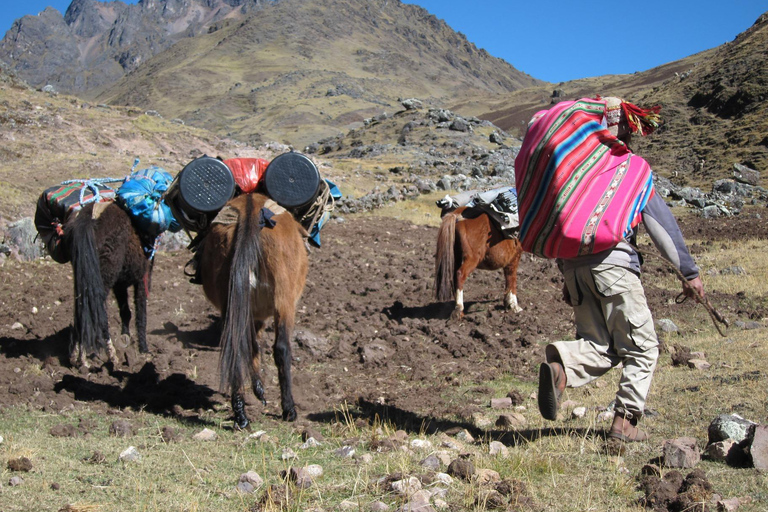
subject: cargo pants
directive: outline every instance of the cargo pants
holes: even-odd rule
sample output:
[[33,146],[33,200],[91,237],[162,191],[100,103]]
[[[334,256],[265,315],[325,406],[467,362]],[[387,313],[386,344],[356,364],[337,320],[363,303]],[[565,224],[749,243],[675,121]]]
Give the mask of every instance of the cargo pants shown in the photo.
[[564,277],[574,311],[578,339],[574,341],[556,341],[546,347],[546,362],[561,362],[565,370],[568,387],[577,387],[587,384],[621,363],[623,367],[616,399],[616,411],[631,417],[642,417],[659,353],[658,342],[653,321],[639,276],[628,269],[610,264],[602,264],[594,267],[582,266],[565,270]]

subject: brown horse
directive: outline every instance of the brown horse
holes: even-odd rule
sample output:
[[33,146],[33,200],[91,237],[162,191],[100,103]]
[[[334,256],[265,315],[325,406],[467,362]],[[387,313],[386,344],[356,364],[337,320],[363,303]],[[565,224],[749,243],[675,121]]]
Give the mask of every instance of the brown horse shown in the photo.
[[485,270],[494,270],[503,269],[506,282],[504,300],[504,308],[515,312],[520,312],[516,294],[518,265],[522,254],[521,243],[515,238],[506,238],[487,214],[474,208],[461,207],[443,214],[443,218],[438,234],[435,262],[435,296],[438,301],[447,301],[455,296],[455,306],[451,318],[462,319],[464,312],[463,293],[464,285],[471,272],[477,268]]
[[74,292],[75,296],[74,319],[70,344],[70,362],[88,368],[87,355],[106,349],[110,361],[117,367],[118,361],[109,331],[107,309],[108,291],[112,289],[118,304],[121,321],[121,334],[126,343],[130,341],[130,328],[131,312],[128,300],[128,287],[134,286],[134,304],[136,312],[136,326],[139,348],[142,353],[149,353],[146,339],[147,301],[152,264],[145,256],[141,240],[127,213],[114,202],[88,204],[75,214],[71,214],[64,225],[64,243],[70,255],[74,278]]
[[259,194],[243,194],[230,201],[217,216],[201,243],[199,267],[205,295],[221,313],[224,321],[221,334],[220,377],[221,388],[230,390],[236,428],[245,428],[250,424],[246,414],[242,391],[249,376],[254,394],[266,406],[260,372],[260,350],[259,339],[267,319],[273,318],[275,327],[274,360],[277,366],[281,395],[282,418],[290,422],[296,419],[291,380],[291,337],[297,304],[302,294],[308,269],[308,257],[304,242],[307,232],[288,212],[266,196]]

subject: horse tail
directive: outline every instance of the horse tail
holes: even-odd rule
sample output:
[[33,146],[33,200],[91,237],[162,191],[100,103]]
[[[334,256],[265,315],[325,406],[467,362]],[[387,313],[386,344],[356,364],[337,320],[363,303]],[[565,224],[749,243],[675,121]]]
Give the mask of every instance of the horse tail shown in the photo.
[[260,233],[261,228],[255,213],[253,197],[248,193],[245,205],[245,211],[240,213],[236,228],[226,307],[224,314],[225,322],[222,330],[220,364],[220,385],[222,390],[228,389],[235,392],[241,389],[250,375],[253,356],[254,341],[257,335],[254,322],[251,300],[252,290],[251,282],[258,283],[262,258],[261,253]]
[[92,208],[86,208],[81,209],[73,220],[67,235],[67,242],[71,252],[71,261],[74,277],[75,310],[74,315],[73,340],[78,340],[84,352],[89,353],[100,350],[106,343],[105,332],[108,336],[108,319],[106,307],[108,292],[104,285],[101,273],[99,256],[96,244]]
[[454,296],[455,274],[455,231],[458,215],[454,212],[449,212],[444,216],[438,232],[437,245],[435,259],[435,280],[434,287],[436,300],[441,301],[448,301]]

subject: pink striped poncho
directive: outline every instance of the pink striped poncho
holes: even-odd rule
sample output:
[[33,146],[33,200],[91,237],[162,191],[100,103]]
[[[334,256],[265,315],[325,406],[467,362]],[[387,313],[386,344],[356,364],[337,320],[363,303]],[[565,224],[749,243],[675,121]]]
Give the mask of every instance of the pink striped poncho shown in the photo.
[[641,212],[654,190],[651,169],[645,160],[635,155],[604,127],[605,101],[585,98],[575,101],[564,101],[534,116],[515,162],[520,228],[519,237],[524,250],[547,258],[570,258],[599,252],[612,248],[637,225],[641,218]]

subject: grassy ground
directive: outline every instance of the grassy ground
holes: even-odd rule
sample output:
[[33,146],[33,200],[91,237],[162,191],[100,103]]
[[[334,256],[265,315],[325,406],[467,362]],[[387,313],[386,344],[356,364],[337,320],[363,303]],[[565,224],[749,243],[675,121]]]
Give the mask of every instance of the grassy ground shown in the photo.
[[[565,398],[590,407],[584,418],[570,419],[566,413],[556,422],[545,422],[534,407],[521,411],[527,423],[514,437],[494,429],[473,443],[454,436],[408,434],[407,445],[416,438],[430,441],[431,447],[380,452],[370,449],[371,442],[393,436],[396,426],[387,423],[355,424],[353,407],[337,411],[337,421],[317,426],[325,438],[321,446],[301,449],[301,435],[293,425],[273,424],[261,439],[227,429],[228,409],[205,411],[204,416],[219,439],[205,443],[191,438],[203,427],[140,411],[128,417],[136,432],[130,437],[110,436],[109,426],[121,417],[84,412],[55,415],[0,405],[0,508],[4,511],[40,510],[165,511],[252,510],[269,485],[285,483],[280,473],[293,466],[322,465],[324,472],[309,489],[293,489],[293,498],[281,510],[342,510],[345,500],[356,504],[350,510],[370,510],[370,503],[380,500],[395,510],[407,500],[376,483],[379,479],[398,472],[417,475],[426,473],[419,462],[432,452],[452,460],[467,452],[476,468],[496,470],[502,479],[522,481],[535,505],[521,510],[582,511],[640,511],[638,477],[643,466],[660,456],[663,440],[685,436],[695,437],[700,450],[707,444],[707,427],[718,414],[733,413],[759,423],[768,423],[768,389],[763,361],[768,360],[768,341],[765,329],[743,330],[733,327],[721,338],[702,307],[690,307],[690,314],[677,319],[682,334],[667,339],[667,346],[679,344],[704,352],[712,367],[702,372],[672,365],[669,353],[662,353],[647,406],[654,412],[642,422],[651,435],[650,442],[629,446],[621,456],[607,454],[603,434],[609,424],[597,421],[594,407],[611,403],[620,373],[613,370],[595,385],[566,390]],[[763,301],[768,264],[761,256],[768,248],[768,241],[754,239],[718,244],[696,258],[705,274],[706,289],[741,295],[744,301]],[[716,493],[725,497],[751,498],[738,509],[747,512],[768,510],[768,475],[751,468],[736,468],[704,459],[697,467],[704,470]],[[454,479],[443,499],[451,510],[487,511],[478,483]],[[266,484],[251,495],[235,490],[241,474],[251,470],[258,472]],[[512,388],[531,394],[536,385],[501,379],[490,386],[499,398]],[[405,215],[411,220],[433,223],[426,215],[434,198],[424,197],[424,205],[414,203]],[[671,276],[647,275],[647,284],[676,291],[679,285]],[[80,429],[76,437],[53,437],[50,429],[66,423]],[[27,456],[34,466],[30,472],[10,471],[8,461]],[[510,450],[507,455],[489,455],[489,442],[502,437]],[[343,458],[334,452],[351,439],[359,439],[353,458]],[[120,462],[119,453],[134,445],[142,456],[139,462]],[[735,265],[748,269],[747,276],[707,273],[711,269],[722,269]],[[473,382],[445,389],[446,395],[465,398]],[[161,434],[166,426],[179,433],[176,441],[166,442]],[[8,485],[14,475],[25,479],[21,486]],[[105,457],[100,464],[90,460],[97,450]],[[298,455],[284,460],[284,450],[290,448]],[[485,414],[492,421],[499,414],[489,408]],[[459,448],[444,447],[447,439]]]

